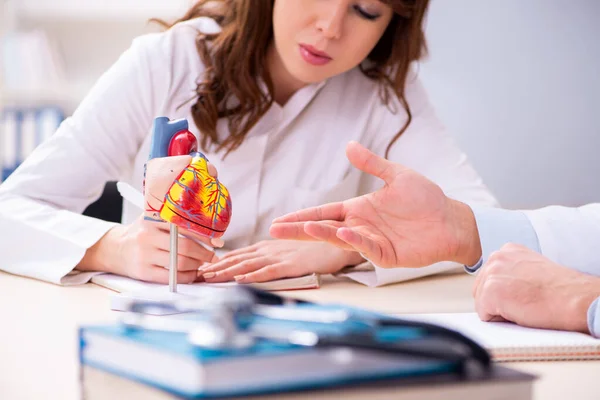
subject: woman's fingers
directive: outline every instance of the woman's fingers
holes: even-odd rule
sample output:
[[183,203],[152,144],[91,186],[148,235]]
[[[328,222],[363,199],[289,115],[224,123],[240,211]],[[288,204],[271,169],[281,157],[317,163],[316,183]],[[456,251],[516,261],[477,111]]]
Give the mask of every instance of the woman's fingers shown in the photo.
[[[177,258],[177,267],[178,271],[197,271],[204,262],[197,259],[186,257],[180,254]],[[166,269],[168,269],[170,265],[170,251],[158,250],[152,253],[151,257],[149,260],[149,264],[160,266]]]
[[276,264],[268,265],[253,272],[243,274],[239,274],[235,276],[236,282],[241,283],[254,283],[265,282],[289,277],[297,275],[291,273],[289,269],[289,265],[284,263],[278,263]]
[[231,267],[249,259],[256,258],[255,254],[249,253],[240,254],[230,257],[224,257],[219,261],[210,265],[204,267],[202,270],[203,273],[208,273],[212,272],[215,273]]
[[209,272],[203,271],[203,277],[205,281],[210,283],[231,281],[235,279],[236,276],[247,274],[266,267],[271,264],[270,258],[266,256],[261,256],[253,258],[248,258],[237,263],[232,264],[228,263],[229,266],[214,272]]
[[[180,228],[178,229],[180,235],[195,241],[200,242],[207,246],[219,248],[224,246],[224,241],[220,238],[212,238],[198,234],[187,229]],[[170,233],[170,224],[166,223],[156,223],[156,228],[166,233]]]
[[[198,266],[206,262],[214,262],[218,260],[215,254],[215,252],[207,249],[193,240],[185,237],[179,237],[177,249],[179,257],[181,256],[192,259],[197,260]],[[168,252],[170,252],[170,244],[167,237],[160,241],[157,245],[158,249]]]
[[178,241],[178,254],[189,258],[198,260],[209,263],[218,261],[218,257],[216,256],[214,251],[206,248],[194,240],[189,238],[180,237]]
[[207,164],[207,168],[210,175],[215,178],[218,178],[218,173],[217,169],[212,163],[208,162]]
[[[212,244],[219,241],[222,243],[216,243],[221,245],[223,244],[221,239],[213,239],[211,244],[210,238],[200,236],[188,230],[180,229],[179,231],[180,235],[178,239],[178,254],[187,257],[198,260],[200,265],[206,262],[214,262],[218,260],[215,255],[215,254]],[[162,250],[170,251],[170,231],[168,225],[156,224],[157,234],[152,236],[156,247]]]
[[[169,284],[169,270],[161,266],[155,265],[148,265],[142,269],[138,275],[133,277],[140,280],[154,283],[165,284]],[[178,271],[177,276],[178,283],[185,284],[192,283],[196,280],[197,276],[197,270],[192,270],[190,271]]]
[[234,250],[227,253],[221,257],[221,260],[224,260],[229,259],[233,257],[243,256],[243,255],[255,253],[258,249],[259,248],[258,244],[254,244],[256,245],[253,245]]

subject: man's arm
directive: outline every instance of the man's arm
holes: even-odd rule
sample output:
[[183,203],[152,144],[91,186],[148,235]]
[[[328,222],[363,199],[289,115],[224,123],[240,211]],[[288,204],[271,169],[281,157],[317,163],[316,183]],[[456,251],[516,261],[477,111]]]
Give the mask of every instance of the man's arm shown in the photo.
[[530,221],[524,212],[494,208],[472,206],[471,208],[475,217],[476,227],[478,231],[481,244],[481,248],[482,256],[478,263],[473,266],[465,266],[466,271],[470,273],[476,273],[481,266],[487,261],[492,253],[498,250],[506,243],[517,243],[537,252],[541,251],[536,233]]
[[572,208],[557,206],[548,207],[537,210],[525,212],[536,232],[542,254],[555,262],[573,269],[593,275],[600,276],[600,203],[596,203],[577,208]]
[[[482,248],[482,258],[479,263],[472,267],[466,267],[468,272],[476,272],[481,266],[487,262],[491,254],[500,250],[505,243],[517,243],[543,255],[553,262],[587,274],[600,276],[600,253],[596,248],[600,235],[600,204],[592,204],[578,208],[571,208],[554,206],[532,211],[516,211],[480,208],[473,208]],[[600,297],[587,308],[587,321],[588,329],[593,336],[600,337]],[[583,273],[581,278],[585,280]]]
[[480,207],[472,207],[482,247],[482,259],[476,266],[466,268],[470,272],[476,272],[477,268],[487,261],[491,253],[498,250],[506,243],[517,243],[542,254],[557,263],[579,271],[594,275],[600,276],[600,251],[596,248],[600,242],[600,204],[591,204],[578,208],[573,208],[554,206],[528,211],[517,211]]

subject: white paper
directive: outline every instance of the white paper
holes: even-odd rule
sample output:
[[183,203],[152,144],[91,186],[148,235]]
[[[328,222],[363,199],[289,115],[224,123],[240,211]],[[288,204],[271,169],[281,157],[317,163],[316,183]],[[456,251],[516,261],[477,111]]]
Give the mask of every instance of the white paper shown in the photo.
[[419,314],[395,315],[400,318],[432,323],[456,330],[473,339],[487,349],[526,348],[540,348],[555,347],[596,346],[600,349],[600,339],[596,339],[583,333],[551,330],[527,328],[512,323],[502,322],[482,322],[476,313],[448,313],[444,314]]

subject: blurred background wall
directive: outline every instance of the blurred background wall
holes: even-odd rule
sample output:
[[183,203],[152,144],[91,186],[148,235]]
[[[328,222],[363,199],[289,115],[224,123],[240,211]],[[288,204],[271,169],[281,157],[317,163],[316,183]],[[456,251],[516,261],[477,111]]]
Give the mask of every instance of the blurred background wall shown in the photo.
[[487,183],[505,207],[536,207],[553,203],[572,205],[600,201],[600,49],[600,0],[434,0],[429,14],[427,31],[430,47],[430,59],[421,66],[422,76],[440,116],[449,128]]
[[[553,203],[575,205],[600,200],[600,158],[596,155],[600,148],[600,35],[600,0],[433,0],[427,26],[431,57],[421,65],[421,76],[441,117],[475,166],[505,207],[536,207]],[[15,49],[5,45],[18,32],[33,32],[26,41],[30,46],[28,66],[13,66],[12,74],[39,70],[40,63],[52,71],[20,84],[4,72],[0,81],[0,106],[39,107],[58,105],[68,116],[103,71],[110,66],[136,35],[158,28],[147,23],[149,17],[176,18],[190,5],[190,0],[0,0],[2,47],[0,65],[10,65]]]

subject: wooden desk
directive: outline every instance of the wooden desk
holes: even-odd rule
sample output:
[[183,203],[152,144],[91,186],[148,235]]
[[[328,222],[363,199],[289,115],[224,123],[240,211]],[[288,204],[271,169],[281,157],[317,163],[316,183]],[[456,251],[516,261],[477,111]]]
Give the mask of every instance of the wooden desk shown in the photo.
[[[110,291],[92,284],[76,287],[61,287],[0,272],[0,398],[13,400],[48,399],[79,400],[77,327],[82,324],[112,322],[119,316],[108,308]],[[472,277],[464,274],[434,277],[375,289],[368,288],[352,282],[328,278],[324,280],[324,287],[318,290],[288,292],[288,295],[309,300],[343,303],[388,313],[463,312],[473,311],[471,292]],[[559,362],[513,363],[508,365],[540,376],[535,388],[535,400],[560,399],[595,400],[600,399],[600,362]]]

